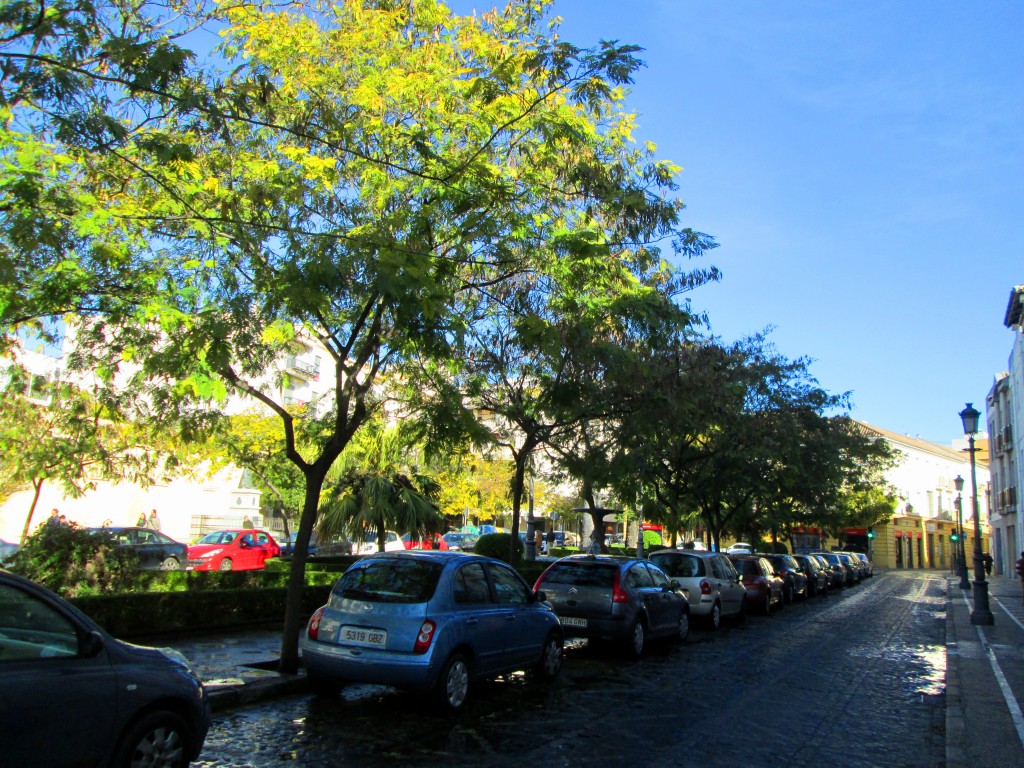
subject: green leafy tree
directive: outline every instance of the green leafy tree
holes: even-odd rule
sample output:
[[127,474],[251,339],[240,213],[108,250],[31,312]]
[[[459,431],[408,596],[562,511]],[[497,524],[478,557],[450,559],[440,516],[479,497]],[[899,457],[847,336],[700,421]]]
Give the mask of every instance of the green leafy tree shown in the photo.
[[[609,264],[628,263],[632,272],[658,267],[662,239],[686,249],[697,237],[677,224],[682,204],[671,196],[676,167],[632,142],[634,119],[623,107],[626,86],[639,65],[634,47],[605,43],[587,51],[560,40],[543,21],[547,1],[513,0],[505,10],[460,18],[435,1],[346,0],[338,3],[200,4],[184,13],[164,4],[58,6],[47,24],[39,24],[37,6],[5,5],[0,53],[6,64],[2,95],[8,129],[0,153],[14,173],[5,181],[0,271],[6,275],[0,313],[4,331],[65,315],[76,325],[70,368],[95,373],[112,399],[127,387],[146,419],[189,425],[233,396],[257,401],[280,419],[286,457],[303,475],[304,493],[282,637],[282,669],[295,670],[305,554],[328,471],[376,407],[374,389],[390,370],[410,383],[427,360],[445,366],[461,358],[461,343],[485,295],[513,276],[553,274],[584,297],[623,283],[604,280]],[[324,348],[332,369],[331,401],[303,411],[285,403],[274,383],[277,362],[299,332]],[[211,30],[224,41],[213,55],[196,55],[185,47]]]

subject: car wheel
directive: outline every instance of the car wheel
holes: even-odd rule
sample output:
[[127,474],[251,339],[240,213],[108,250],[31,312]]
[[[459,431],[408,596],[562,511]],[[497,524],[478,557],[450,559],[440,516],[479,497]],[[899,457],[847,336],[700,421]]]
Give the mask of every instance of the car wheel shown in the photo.
[[763,609],[763,613],[768,616],[771,612],[772,607],[771,602],[771,593],[770,588],[766,593],[764,600]]
[[626,639],[627,648],[626,649],[630,656],[634,658],[639,658],[642,656],[646,642],[646,637],[647,631],[643,623],[640,619],[636,619],[630,629]]
[[548,637],[545,642],[540,661],[533,668],[534,675],[543,680],[551,680],[557,677],[561,671],[563,660],[563,640],[559,635],[553,632]]
[[468,695],[469,683],[469,665],[467,659],[460,653],[453,653],[445,664],[434,691],[436,701],[448,712],[458,711],[464,704]]
[[784,584],[783,593],[783,603],[788,604],[794,602],[794,588],[792,584],[786,583],[788,584]]
[[690,624],[688,612],[684,610],[681,613],[679,618],[675,640],[680,643],[684,643],[688,639]]
[[160,567],[161,570],[170,571],[175,571],[180,570],[180,563],[177,558],[172,556],[163,560]]
[[712,607],[711,611],[708,617],[709,626],[711,630],[719,630],[721,623],[721,608],[720,603],[716,601]]
[[144,716],[132,724],[122,737],[111,765],[115,768],[146,768],[150,766],[161,766],[165,768],[185,768],[189,762],[187,752],[193,737],[185,721],[177,714],[166,711],[155,711]]
[[307,669],[307,680],[311,691],[318,697],[329,698],[337,697],[342,687],[341,683],[335,679],[315,673],[311,673]]
[[233,561],[229,558],[225,558],[220,561],[219,566],[219,571],[231,571],[233,568]]

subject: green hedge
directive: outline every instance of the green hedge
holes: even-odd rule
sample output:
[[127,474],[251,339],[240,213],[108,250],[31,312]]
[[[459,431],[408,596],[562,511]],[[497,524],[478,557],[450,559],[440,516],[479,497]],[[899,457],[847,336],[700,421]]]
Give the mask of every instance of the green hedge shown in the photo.
[[[221,588],[173,592],[128,593],[75,598],[71,601],[105,629],[117,637],[128,638],[167,633],[204,631],[283,623],[287,589],[281,587],[230,589]],[[304,588],[302,614],[310,614],[327,601],[332,586],[318,585]]]

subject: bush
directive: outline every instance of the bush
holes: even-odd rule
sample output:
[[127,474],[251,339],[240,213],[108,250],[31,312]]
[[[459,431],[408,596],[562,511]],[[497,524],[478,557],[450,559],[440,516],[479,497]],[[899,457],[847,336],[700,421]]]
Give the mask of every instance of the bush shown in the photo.
[[661,535],[658,531],[650,530],[644,530],[643,535],[644,549],[647,551],[657,548],[663,547],[664,543]]
[[[509,562],[509,553],[512,536],[508,533],[494,533],[482,535],[474,546],[473,553],[494,558],[505,562]],[[521,562],[524,549],[523,541],[516,539],[516,562]]]
[[9,569],[66,597],[129,591],[139,577],[140,570],[137,558],[131,553],[116,549],[110,536],[92,533],[77,524],[50,519],[37,528],[10,559]]

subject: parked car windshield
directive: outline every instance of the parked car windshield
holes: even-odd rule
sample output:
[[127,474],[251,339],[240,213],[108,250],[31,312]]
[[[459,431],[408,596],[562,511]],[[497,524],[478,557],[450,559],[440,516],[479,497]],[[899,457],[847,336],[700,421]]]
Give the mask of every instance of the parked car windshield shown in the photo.
[[427,602],[433,595],[444,567],[442,563],[418,560],[391,559],[370,561],[348,570],[335,586],[334,594],[341,597],[371,602],[414,603]]
[[554,564],[544,579],[544,583],[563,584],[571,584],[583,586],[612,587],[614,580],[614,575],[618,569],[615,565],[595,564],[583,562],[568,562]]
[[197,541],[196,544],[229,544],[233,541],[237,534],[235,532],[225,531],[219,531],[208,534]]

